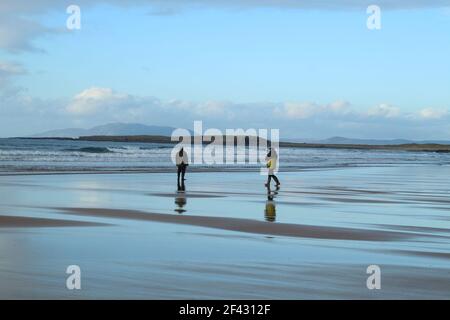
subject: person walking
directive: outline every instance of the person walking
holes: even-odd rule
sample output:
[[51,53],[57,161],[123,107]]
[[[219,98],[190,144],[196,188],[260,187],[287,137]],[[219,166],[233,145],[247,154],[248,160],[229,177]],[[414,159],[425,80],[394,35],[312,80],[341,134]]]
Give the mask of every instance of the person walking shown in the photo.
[[271,179],[273,178],[276,184],[276,187],[279,188],[281,184],[279,180],[274,173],[277,168],[278,155],[277,154],[275,149],[270,148],[265,160],[267,161],[268,175],[268,179],[266,184],[265,185],[266,187],[270,187]]
[[181,148],[179,152],[178,152],[176,156],[177,176],[177,180],[178,190],[180,190],[184,191],[185,187],[184,181],[186,180],[185,177],[186,169],[189,164],[188,161],[188,156],[186,152],[185,153],[184,148]]

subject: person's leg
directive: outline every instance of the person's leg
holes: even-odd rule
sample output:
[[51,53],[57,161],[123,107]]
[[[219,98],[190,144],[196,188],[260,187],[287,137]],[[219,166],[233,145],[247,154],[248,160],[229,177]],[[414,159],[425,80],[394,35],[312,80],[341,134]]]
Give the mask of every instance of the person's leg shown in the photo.
[[280,183],[278,179],[274,174],[273,177],[273,178],[277,186],[281,184]]
[[266,186],[270,186],[271,179],[272,175],[269,174],[268,177],[267,181]]
[[182,179],[184,182],[185,178],[186,168],[187,166],[186,165],[182,165]]
[[180,165],[178,165],[177,168],[177,182],[179,188],[180,186],[180,175],[182,170]]
[[181,172],[181,183],[183,191],[185,190],[185,180],[186,166],[184,165],[180,166],[182,167]]

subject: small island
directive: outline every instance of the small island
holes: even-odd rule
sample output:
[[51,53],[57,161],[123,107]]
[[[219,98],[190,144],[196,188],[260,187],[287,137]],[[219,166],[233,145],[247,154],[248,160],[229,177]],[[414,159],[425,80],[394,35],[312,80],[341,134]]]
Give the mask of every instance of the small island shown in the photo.
[[[279,143],[279,148],[311,148],[342,149],[379,150],[400,151],[423,152],[450,153],[450,145],[445,144],[421,143],[394,144],[392,145],[356,144],[337,144],[315,143],[283,142],[283,141]],[[170,136],[154,135],[127,135],[117,136],[98,135],[94,136],[83,136],[75,138],[59,137],[42,137],[18,138],[21,139],[58,140],[89,141],[116,142],[143,143],[177,144],[179,141],[172,141]],[[204,137],[202,138],[203,144],[207,144],[211,143],[211,137]],[[245,144],[248,145],[249,141],[249,136],[239,138],[245,138]],[[262,138],[258,138],[260,143],[265,142]],[[224,144],[226,140],[226,136],[222,136]],[[237,135],[234,139],[236,144],[238,138]]]

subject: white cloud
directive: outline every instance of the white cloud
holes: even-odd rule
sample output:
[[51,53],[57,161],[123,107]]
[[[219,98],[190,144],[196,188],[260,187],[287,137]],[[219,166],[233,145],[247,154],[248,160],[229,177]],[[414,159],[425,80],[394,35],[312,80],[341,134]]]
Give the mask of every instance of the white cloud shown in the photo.
[[383,103],[379,105],[372,108],[367,111],[367,115],[370,116],[375,117],[394,118],[399,117],[401,114],[400,109],[391,105],[386,103]]
[[344,114],[350,112],[351,104],[347,101],[343,100],[339,100],[334,102],[333,102],[328,105],[328,109],[333,112],[336,113]]
[[420,116],[421,117],[425,119],[441,119],[449,115],[449,110],[444,108],[432,108],[431,107],[420,110],[419,114]]
[[93,87],[82,91],[74,96],[67,104],[64,111],[69,115],[76,118],[88,118],[95,116],[111,119],[125,119],[136,121],[152,118],[167,119],[201,119],[224,122],[233,120],[251,123],[268,123],[273,120],[275,115],[277,119],[307,119],[311,117],[323,117],[332,118],[350,114],[352,111],[349,103],[345,101],[337,101],[329,104],[321,105],[309,102],[263,103],[239,104],[228,101],[211,100],[200,102],[181,100],[162,101],[153,97],[139,97],[117,92],[110,88]]
[[206,102],[198,104],[195,109],[195,112],[200,115],[215,116],[223,116],[226,114],[227,110],[228,103],[227,102],[219,101],[206,101]]
[[278,116],[283,117],[298,119],[305,119],[310,118],[317,115],[326,116],[344,115],[350,112],[350,104],[346,101],[341,101],[339,100],[326,105],[320,105],[315,103],[309,102],[287,102],[281,107],[279,107],[274,110],[274,114]]
[[90,115],[98,113],[117,111],[115,109],[120,106],[126,107],[133,98],[129,95],[117,93],[108,88],[100,88],[94,87],[85,90],[75,96],[72,102],[68,105],[66,109],[68,113],[76,115]]
[[179,100],[172,100],[163,104],[162,107],[166,109],[170,109],[173,111],[179,111],[195,115],[206,117],[225,117],[229,118],[234,115],[232,111],[234,107],[233,103],[225,101],[221,101],[211,100],[203,102],[196,103],[191,101]]
[[310,117],[316,114],[320,111],[320,106],[316,105],[318,104],[308,102],[304,103],[286,102],[282,108],[278,108],[274,111],[277,115],[289,118],[300,119],[305,119]]

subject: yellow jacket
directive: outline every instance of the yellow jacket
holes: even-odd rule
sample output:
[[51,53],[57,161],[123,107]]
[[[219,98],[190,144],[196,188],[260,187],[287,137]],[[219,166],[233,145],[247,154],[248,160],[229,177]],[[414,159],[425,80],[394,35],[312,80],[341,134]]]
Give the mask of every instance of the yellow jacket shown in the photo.
[[274,170],[276,165],[276,164],[275,160],[271,159],[267,162],[267,168],[272,169],[270,170]]

